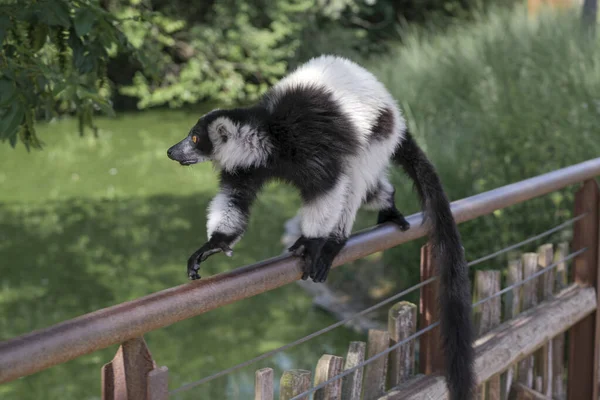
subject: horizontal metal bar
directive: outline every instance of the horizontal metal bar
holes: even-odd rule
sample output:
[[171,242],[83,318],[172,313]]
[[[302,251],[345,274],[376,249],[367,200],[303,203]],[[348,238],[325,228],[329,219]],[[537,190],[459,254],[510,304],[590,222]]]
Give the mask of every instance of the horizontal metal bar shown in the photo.
[[[112,345],[120,343],[143,334],[204,313],[214,309],[282,286],[298,280],[302,276],[300,259],[286,254],[207,278],[187,283],[134,300],[106,308],[45,328],[0,343],[0,383],[16,379]],[[452,208],[457,224],[495,211],[600,175],[600,157],[591,160],[453,202]],[[334,261],[334,267],[421,237],[426,234],[425,227],[421,226],[421,212],[407,218],[412,228],[402,233],[394,224],[386,224],[361,231],[352,236],[345,247]]]
[[[436,280],[437,276],[432,277],[385,299],[384,300],[346,318],[294,341],[277,348],[273,349],[251,359],[246,360],[233,366],[193,382],[184,385],[171,391],[170,394],[175,394],[179,392],[186,391],[196,386],[201,385],[225,375],[269,357],[275,354],[289,349],[300,344],[304,343],[341,326],[359,316],[367,314],[408,294]],[[472,266],[519,247],[555,232],[583,218],[588,213],[583,213],[539,234],[518,243],[511,245],[491,254],[472,261],[468,262],[467,266]],[[570,258],[574,257],[587,249],[587,247],[574,254],[570,254]],[[563,259],[547,268],[555,267],[560,263],[567,260]],[[517,284],[505,289],[507,291],[514,287],[525,281],[519,281]],[[541,273],[538,271],[535,276],[527,278],[527,281],[538,276]],[[484,299],[486,302],[494,296]],[[542,273],[548,270],[545,268]]]

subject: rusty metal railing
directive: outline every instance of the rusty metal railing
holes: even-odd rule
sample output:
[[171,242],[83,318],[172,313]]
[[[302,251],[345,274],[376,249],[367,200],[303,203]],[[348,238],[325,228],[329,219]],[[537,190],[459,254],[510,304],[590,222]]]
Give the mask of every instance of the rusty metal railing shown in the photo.
[[[271,290],[300,279],[302,273],[299,259],[286,254],[197,281],[190,282],[131,301],[106,308],[45,328],[0,343],[0,383],[7,382],[42,370],[109,346],[141,337],[145,333],[202,314],[219,307]],[[458,224],[557,190],[600,175],[600,158],[597,158],[453,202],[451,208]],[[334,267],[424,236],[426,232],[421,225],[421,212],[407,218],[411,225],[410,231],[402,232],[390,223],[361,231],[352,236],[346,246],[334,261]]]

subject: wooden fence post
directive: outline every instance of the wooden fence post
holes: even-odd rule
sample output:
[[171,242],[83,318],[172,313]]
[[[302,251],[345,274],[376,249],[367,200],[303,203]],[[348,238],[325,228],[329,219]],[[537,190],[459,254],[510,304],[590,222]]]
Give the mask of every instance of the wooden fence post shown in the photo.
[[[567,394],[569,400],[598,400],[598,386],[599,338],[600,334],[598,312],[597,310],[576,324],[568,331],[569,351]],[[591,179],[586,181],[576,194],[575,199],[575,216],[587,212],[586,216],[575,222],[572,251],[577,251],[585,247],[587,251],[575,258],[573,266],[573,277],[575,282],[583,286],[592,286],[598,290],[598,249],[599,237],[598,233],[599,209],[600,200],[598,186],[595,180]]]
[[[406,301],[400,301],[390,308],[388,314],[388,329],[390,333],[390,346],[392,346],[416,333],[417,308],[416,305]],[[392,388],[397,386],[414,374],[415,340],[411,341],[397,348],[389,354],[388,383],[388,387]]]
[[[342,378],[342,400],[359,400],[361,399],[363,376],[363,367],[362,367],[355,370]],[[355,341],[350,343],[346,358],[345,360],[344,371],[355,367],[365,360],[366,343],[364,342]]]
[[[556,336],[552,341],[553,359],[552,357],[553,367],[553,396],[558,399],[564,399],[566,395],[566,390],[564,380],[565,365],[564,364],[565,334],[563,333]],[[556,269],[556,273],[555,292],[558,292],[567,286],[568,281],[567,276],[567,262],[560,262]],[[569,253],[568,242],[558,244],[558,248],[555,253],[554,261],[557,262],[564,259]]]
[[[314,385],[316,386],[342,373],[344,359],[341,357],[327,354],[322,356],[319,360],[316,368]],[[323,388],[317,390],[314,394],[314,400],[341,400],[342,388],[342,378],[339,378]]]
[[102,400],[168,400],[168,371],[166,367],[157,367],[145,342],[143,337],[137,337],[122,343],[112,361],[102,366]]
[[[550,339],[536,354],[537,359],[536,376],[542,379],[541,387],[538,391],[551,398],[553,397],[552,392],[552,357],[553,353],[552,346],[553,342]],[[539,289],[538,294],[540,302],[549,299],[552,295],[554,284],[554,270],[552,269],[543,274],[538,281],[538,285]],[[542,269],[548,267],[553,263],[554,253],[552,244],[544,244],[538,248],[538,269]]]
[[[387,370],[389,354],[381,356],[370,363],[366,365],[364,374],[363,393],[363,400],[373,400],[377,399],[385,393],[386,387]],[[368,359],[388,349],[390,342],[390,336],[388,331],[380,330],[370,329],[368,334],[367,351],[367,359]]]
[[[423,334],[419,338],[419,360],[420,372],[424,374],[429,374],[441,372],[443,370],[444,362],[443,354],[441,350],[441,340],[439,326],[438,326]],[[424,286],[420,290],[419,330],[424,329],[439,320],[438,295],[439,285],[439,280],[437,279],[432,282]],[[421,282],[433,277],[437,273],[429,244],[425,244],[421,249],[421,263],[420,268],[421,278]]]
[[[499,296],[488,300],[477,307],[475,314],[475,326],[478,337],[488,332],[500,324],[501,312],[501,299]],[[475,273],[475,283],[474,292],[475,302],[488,297],[500,291],[500,271],[492,270],[477,270]],[[487,397],[491,400],[500,400],[500,375],[495,375],[488,380],[487,383],[483,383],[477,387],[477,393],[476,398],[485,399],[486,385],[488,389],[488,393]]]
[[274,400],[274,395],[273,380],[274,374],[272,368],[263,368],[255,372],[255,395],[254,400]]
[[[530,388],[534,387],[535,378],[534,373],[534,355],[528,355],[518,363],[518,382],[519,382]],[[523,285],[522,300],[522,304],[521,311],[524,311],[537,305],[537,288],[536,281],[540,279],[539,277],[530,280]],[[522,254],[523,272],[523,279],[527,279],[537,272],[538,254],[530,252]]]
[[[515,318],[520,312],[521,308],[522,290],[523,288],[519,286],[508,292],[506,297],[504,319],[506,321]],[[521,257],[514,259],[510,259],[506,279],[506,285],[507,287],[515,284],[523,280],[523,271],[522,258]],[[514,381],[516,381],[517,375],[517,368],[515,364],[509,368],[505,374],[505,382],[502,388],[501,397],[503,399],[507,399],[509,395]]]
[[[296,369],[290,370],[284,372],[280,380],[280,400],[288,400],[310,389],[311,381],[311,372],[307,370]],[[310,395],[302,396],[302,399],[309,400]]]

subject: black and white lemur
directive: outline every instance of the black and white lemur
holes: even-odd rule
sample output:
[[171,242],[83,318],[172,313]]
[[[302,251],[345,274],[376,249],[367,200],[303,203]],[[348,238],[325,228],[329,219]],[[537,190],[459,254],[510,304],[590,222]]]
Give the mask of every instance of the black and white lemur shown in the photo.
[[251,206],[262,186],[272,178],[296,186],[304,203],[300,211],[302,236],[288,249],[304,259],[302,279],[312,278],[316,282],[325,282],[333,260],[345,244],[351,232],[357,211],[362,205],[379,211],[377,223],[392,222],[402,230],[409,230],[409,224],[395,205],[395,190],[387,176],[391,161],[401,166],[414,183],[420,199],[440,277],[440,299],[441,329],[446,361],[446,379],[452,400],[472,400],[474,384],[470,284],[460,236],[445,193],[436,171],[407,130],[406,123],[393,97],[373,74],[350,60],[332,55],[325,55],[309,60],[274,85],[255,106],[232,109],[216,109],[201,117],[185,138],[168,150],[168,157],[185,166],[210,160],[220,173],[220,191],[210,204],[207,225],[209,241],[189,257],[187,270],[190,279],[199,279],[199,264],[212,254],[223,252],[231,256],[233,245],[240,240],[247,226]]

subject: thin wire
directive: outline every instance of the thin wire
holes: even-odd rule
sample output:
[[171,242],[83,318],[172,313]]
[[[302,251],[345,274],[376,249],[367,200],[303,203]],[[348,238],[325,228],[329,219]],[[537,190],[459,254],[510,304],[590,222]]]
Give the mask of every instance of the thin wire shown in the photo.
[[[351,373],[355,370],[361,368],[382,356],[389,353],[404,344],[420,336],[430,330],[439,325],[439,320],[437,322],[421,330],[381,352],[376,354],[358,365],[345,371],[341,374],[337,375],[322,383],[294,397],[289,400],[298,400],[303,397],[309,395],[335,381]],[[491,296],[473,304],[473,308],[482,303],[507,291],[515,287],[520,286],[532,279],[544,273],[560,264],[569,260],[586,251],[588,248],[584,248],[567,256],[553,264],[542,269],[526,279],[518,282],[502,291],[498,292]]]
[[389,353],[397,348],[402,345],[418,337],[431,330],[441,323],[438,321],[421,330],[401,341],[381,352],[376,354],[367,360],[361,363],[356,366],[344,371],[343,373],[332,378],[326,381],[321,384],[310,389],[294,397],[289,400],[295,400],[299,399],[316,391],[326,386],[330,383],[349,374],[358,369],[384,355]]
[[469,267],[475,265],[509,251],[520,247],[524,245],[549,235],[567,226],[581,219],[589,213],[586,212],[576,217],[570,219],[553,228],[550,229],[535,236],[529,238],[523,241],[507,247],[495,252],[475,260],[468,263]]
[[[437,275],[430,278],[417,284],[370,307],[322,329],[297,340],[262,354],[256,357],[231,367],[199,380],[182,386],[169,392],[173,394],[190,389],[194,387],[208,382],[264,359],[269,357],[279,352],[289,349],[330,331],[360,316],[371,312],[432,282],[437,279]],[[466,265],[470,267],[497,256],[508,251],[512,250],[551,234],[571,224],[584,217],[589,212],[586,212],[576,217],[570,219],[546,231],[493,253],[470,262]]]
[[583,253],[588,249],[586,247],[579,250],[548,266],[538,271],[527,278],[503,289],[486,298],[482,299],[472,305],[475,307],[491,299],[499,296],[511,290],[516,287],[520,286],[529,281],[558,266],[560,263],[565,262]]
[[207,382],[246,366],[261,360],[279,352],[286,350],[320,335],[328,332],[340,326],[361,315],[366,314],[407,294],[424,286],[429,283],[434,281],[437,278],[434,276],[385,300],[366,309],[318,331],[312,333],[302,338],[275,349],[249,360],[226,369],[200,380],[182,386],[170,392],[172,394],[182,391]]

